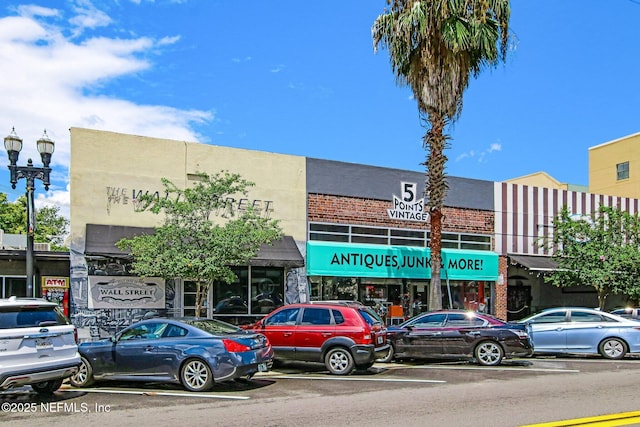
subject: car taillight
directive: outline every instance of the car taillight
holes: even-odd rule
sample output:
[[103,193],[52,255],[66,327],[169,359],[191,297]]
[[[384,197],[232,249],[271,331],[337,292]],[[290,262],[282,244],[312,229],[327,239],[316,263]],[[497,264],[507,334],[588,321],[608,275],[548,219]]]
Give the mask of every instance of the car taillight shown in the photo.
[[223,339],[222,341],[227,351],[236,353],[243,352],[251,350],[250,347],[229,339]]
[[368,345],[373,343],[372,335],[369,333],[365,333],[358,338],[354,338],[354,341],[358,344],[364,345]]
[[79,344],[78,333],[77,329],[75,326],[73,330],[74,335],[74,339],[77,346]]

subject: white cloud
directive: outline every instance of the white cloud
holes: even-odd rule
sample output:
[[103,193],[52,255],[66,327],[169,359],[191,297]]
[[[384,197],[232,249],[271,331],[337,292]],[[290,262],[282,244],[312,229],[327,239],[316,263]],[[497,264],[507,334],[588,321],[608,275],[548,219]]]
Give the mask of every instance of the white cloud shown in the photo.
[[498,141],[497,143],[493,143],[487,148],[480,151],[472,150],[467,151],[460,154],[455,158],[455,162],[461,161],[468,158],[475,158],[478,163],[483,163],[486,159],[491,153],[501,151],[502,145]]
[[487,151],[490,153],[496,151],[501,151],[501,149],[502,147],[500,143],[493,143],[489,148]]
[[69,184],[64,190],[59,190],[53,189],[48,193],[46,195],[42,193],[37,193],[34,202],[36,209],[39,209],[45,206],[55,206],[59,208],[59,214],[67,218],[70,218],[70,199]]
[[[75,7],[64,12],[74,14],[65,21],[59,19],[63,14],[60,10],[35,6],[22,6],[15,9],[16,15],[0,17],[0,88],[3,98],[0,108],[0,133],[9,134],[13,126],[24,142],[19,164],[25,164],[28,158],[33,158],[36,166],[40,164],[35,142],[41,136],[44,128],[56,145],[52,161],[52,183],[49,193],[37,192],[38,203],[53,203],[68,216],[69,199],[68,176],[70,154],[69,127],[82,127],[189,141],[207,141],[193,130],[193,125],[213,120],[213,111],[183,110],[161,105],[139,105],[131,101],[98,94],[100,87],[109,80],[149,70],[153,65],[145,56],[180,40],[179,36],[164,37],[158,40],[146,37],[123,39],[87,35],[93,29],[111,24],[112,20],[103,12],[95,8],[88,0],[75,1]],[[75,39],[82,32],[82,39]]]
[[99,10],[88,1],[86,0],[77,1],[78,6],[73,7],[73,11],[77,14],[69,19],[69,23],[74,27],[73,34],[76,36],[83,33],[85,29],[90,29],[107,26],[112,22],[111,18],[105,13]]

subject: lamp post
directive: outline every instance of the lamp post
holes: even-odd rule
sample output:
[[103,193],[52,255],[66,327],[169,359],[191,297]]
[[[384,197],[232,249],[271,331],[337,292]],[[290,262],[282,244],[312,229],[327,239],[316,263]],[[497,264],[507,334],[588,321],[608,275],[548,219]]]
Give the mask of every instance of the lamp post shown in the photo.
[[50,183],[50,176],[51,168],[49,167],[51,159],[55,146],[54,142],[48,137],[45,130],[43,135],[37,142],[37,149],[41,156],[43,167],[34,167],[31,157],[28,159],[27,166],[17,166],[18,157],[22,147],[22,139],[17,136],[13,127],[11,132],[8,136],[4,138],[4,144],[7,151],[10,163],[8,167],[10,171],[10,181],[13,189],[15,189],[18,179],[26,178],[27,218],[26,276],[26,292],[28,297],[33,297],[34,245],[34,232],[36,227],[34,201],[34,192],[35,180],[39,179],[43,182],[45,190],[48,190]]

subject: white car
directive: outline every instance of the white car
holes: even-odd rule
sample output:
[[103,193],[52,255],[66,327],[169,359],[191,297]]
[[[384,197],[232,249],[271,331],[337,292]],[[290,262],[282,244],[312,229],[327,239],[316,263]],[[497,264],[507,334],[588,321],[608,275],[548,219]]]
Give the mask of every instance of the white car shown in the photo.
[[81,362],[77,344],[77,330],[64,315],[57,304],[36,298],[21,298],[11,297],[7,299],[0,299],[0,390],[29,385],[37,392],[43,394],[52,394],[62,385],[63,380],[75,374]]

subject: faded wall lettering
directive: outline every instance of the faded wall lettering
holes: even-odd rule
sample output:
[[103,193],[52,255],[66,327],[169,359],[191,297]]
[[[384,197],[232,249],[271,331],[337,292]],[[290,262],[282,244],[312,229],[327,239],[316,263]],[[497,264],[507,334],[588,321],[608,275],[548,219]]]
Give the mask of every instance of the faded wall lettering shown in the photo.
[[116,204],[120,204],[125,205],[129,203],[129,196],[126,194],[128,189],[119,187],[112,187],[106,186],[107,198],[107,214],[111,215],[110,214],[112,205]]
[[[156,190],[150,190],[134,189],[130,190],[125,187],[116,187],[106,186],[107,205],[106,206],[107,213],[109,216],[114,205],[132,205],[135,211],[142,211],[146,206],[142,206],[138,201],[143,196],[150,196],[156,200],[165,199],[169,197],[169,193]],[[274,202],[271,200],[244,198],[237,199],[232,197],[228,197],[223,202],[221,207],[215,211],[216,216],[227,217],[234,216],[236,213],[245,211],[251,208],[255,209],[261,215],[268,218],[273,211]]]

